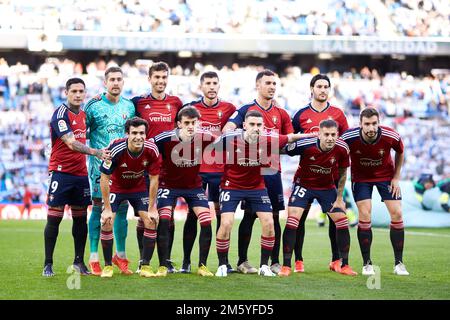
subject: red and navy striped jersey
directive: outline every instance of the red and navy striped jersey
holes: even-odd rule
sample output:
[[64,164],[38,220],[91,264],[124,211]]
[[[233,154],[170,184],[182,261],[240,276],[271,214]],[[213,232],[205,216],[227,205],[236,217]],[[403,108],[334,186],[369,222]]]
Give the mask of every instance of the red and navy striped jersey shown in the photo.
[[[339,135],[341,135],[349,128],[347,120],[342,110],[338,107],[334,106],[327,102],[327,107],[323,110],[319,112],[312,107],[311,103],[297,111],[295,115],[292,118],[292,123],[295,133],[308,133],[315,132],[319,131],[319,126],[320,122],[324,120],[331,119],[337,122]],[[298,178],[299,169],[298,169],[293,181]],[[335,179],[336,181],[338,178],[338,172],[336,172]]]
[[326,190],[335,188],[335,181],[336,171],[338,172],[340,168],[345,168],[349,167],[349,147],[342,139],[338,138],[334,147],[329,151],[322,151],[320,147],[320,141],[318,137],[301,139],[295,143],[290,144],[286,148],[286,153],[291,156],[300,155],[300,162],[294,179],[294,183],[299,184],[307,189],[320,190]]
[[[294,132],[289,114],[283,109],[272,102],[271,106],[267,110],[258,104],[256,100],[253,100],[252,102],[239,108],[230,118],[229,121],[235,124],[238,128],[242,128],[243,124],[245,120],[245,116],[248,111],[255,110],[259,111],[263,115],[264,127],[268,135],[272,132],[275,132],[282,135],[286,135],[290,134]],[[273,164],[273,168],[281,171],[281,165],[278,160],[278,169]]]
[[177,96],[165,95],[164,99],[160,100],[153,97],[151,93],[147,95],[138,96],[131,99],[136,109],[136,115],[148,121],[149,127],[147,134],[147,139],[152,138],[165,131],[172,130],[176,124],[176,117],[178,112],[182,106],[182,102]]
[[282,108],[277,106],[272,103],[270,107],[266,109],[259,105],[257,101],[253,100],[252,102],[239,108],[230,118],[229,121],[235,124],[238,128],[242,128],[243,124],[245,120],[245,116],[248,111],[255,110],[259,111],[263,116],[264,126],[267,133],[274,131],[282,135],[286,135],[294,132],[290,119],[289,114]]
[[292,118],[292,124],[295,133],[306,133],[315,132],[319,131],[319,125],[322,120],[331,119],[337,122],[338,126],[339,135],[341,135],[349,128],[347,120],[342,110],[335,106],[331,105],[327,102],[327,107],[323,110],[319,112],[313,108],[311,104],[309,104],[298,111],[296,113]]
[[179,130],[175,129],[160,134],[155,137],[155,141],[163,160],[159,182],[160,188],[183,189],[192,189],[201,188],[202,184],[202,180],[199,174],[200,165],[202,161],[202,155],[206,148],[214,142],[214,136],[210,133],[205,131],[201,131],[195,134],[192,140],[188,142],[182,142],[179,137]]
[[[196,101],[191,102],[185,105],[194,107],[200,112],[200,127],[204,130],[211,132],[215,136],[220,136],[223,128],[232,114],[236,111],[236,107],[231,103],[219,100],[216,104],[209,106],[205,104],[203,98]],[[214,151],[213,153],[204,153],[202,163],[200,167],[200,172],[223,172],[224,168],[223,164],[218,164],[209,160],[215,159],[216,155]],[[209,159],[205,158],[211,155]]]
[[81,110],[76,114],[71,111],[65,104],[63,104],[55,110],[50,122],[50,129],[52,145],[48,171],[55,171],[67,173],[77,176],[87,176],[86,159],[86,155],[79,152],[71,150],[60,138],[69,132],[73,132],[75,139],[84,145],[86,142],[86,117],[85,112]]
[[111,152],[111,161],[103,161],[100,167],[100,171],[105,174],[111,175],[111,183],[110,192],[115,193],[127,193],[144,192],[148,191],[144,175],[144,171],[151,175],[158,175],[159,173],[161,164],[158,149],[152,139],[145,141],[142,150],[137,154],[132,154],[128,148],[128,140],[124,138],[113,141],[108,148]]
[[391,155],[391,148],[399,153],[403,153],[404,148],[402,140],[399,134],[391,128],[384,126],[379,126],[377,139],[372,143],[368,143],[362,139],[360,127],[350,129],[342,135],[342,139],[347,143],[350,149],[351,161],[351,178],[353,182],[372,182],[391,181],[394,175],[394,164]]
[[241,128],[232,132],[226,133],[217,140],[215,144],[221,144],[225,148],[224,155],[225,167],[221,182],[221,189],[248,190],[256,190],[265,188],[265,183],[262,175],[264,168],[268,169],[273,162],[274,155],[279,159],[279,149],[285,146],[288,141],[287,135],[279,135],[275,133],[261,135],[258,143],[250,144],[244,140],[244,132]]

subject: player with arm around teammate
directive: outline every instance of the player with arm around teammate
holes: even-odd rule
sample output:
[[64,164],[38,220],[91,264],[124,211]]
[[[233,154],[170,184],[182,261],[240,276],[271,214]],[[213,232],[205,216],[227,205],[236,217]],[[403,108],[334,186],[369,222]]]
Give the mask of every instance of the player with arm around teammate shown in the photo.
[[53,254],[59,230],[59,226],[64,214],[64,208],[66,204],[71,207],[73,223],[72,234],[74,238],[75,250],[74,268],[83,275],[91,274],[84,263],[84,253],[87,236],[87,208],[90,202],[90,191],[86,163],[86,154],[91,155],[103,160],[108,159],[111,152],[92,148],[85,145],[86,139],[86,116],[81,107],[86,93],[84,80],[78,78],[71,78],[66,83],[66,89],[67,103],[63,104],[55,110],[50,123],[50,127],[52,144],[49,165],[49,187],[47,199],[48,209],[47,222],[44,233],[45,247],[45,261],[42,275],[48,277],[54,276],[53,265]]
[[[264,129],[265,133],[269,134],[273,132],[283,135],[288,135],[294,132],[289,114],[282,108],[276,105],[274,99],[277,86],[277,76],[273,71],[266,69],[257,74],[255,83],[256,85],[257,97],[252,102],[239,108],[230,118],[223,130],[224,133],[237,128],[242,128],[247,112],[255,110],[261,113],[263,117]],[[279,255],[281,239],[281,228],[279,220],[279,212],[285,209],[281,173],[281,166],[278,157],[271,164],[271,172],[264,175],[264,180],[271,203],[274,222],[275,236],[275,243],[271,255],[271,268],[272,272],[276,273],[280,270]],[[239,257],[237,265],[237,271],[246,274],[256,273],[259,271],[249,263],[247,256],[249,246],[254,222],[257,216],[245,202],[244,206],[244,216],[239,226],[238,239],[238,253]]]
[[219,260],[219,267],[215,276],[227,277],[227,262],[231,231],[234,221],[234,213],[240,201],[245,200],[248,206],[255,212],[259,219],[262,227],[260,268],[258,274],[264,276],[276,276],[268,265],[269,258],[272,252],[275,241],[275,233],[271,203],[261,170],[265,167],[269,167],[274,156],[278,155],[279,149],[288,143],[310,135],[295,134],[285,135],[279,135],[275,133],[267,134],[264,128],[263,114],[256,110],[251,110],[245,115],[244,130],[239,129],[225,134],[215,143],[222,143],[225,148],[225,168],[221,184],[220,205],[221,223],[216,238],[216,247]]

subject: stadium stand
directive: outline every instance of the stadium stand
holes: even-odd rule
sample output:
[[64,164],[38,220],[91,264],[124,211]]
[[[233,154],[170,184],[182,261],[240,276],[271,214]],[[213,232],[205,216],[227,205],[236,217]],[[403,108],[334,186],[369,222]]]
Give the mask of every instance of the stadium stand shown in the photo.
[[[83,65],[67,59],[47,58],[46,62],[36,67],[18,63],[10,66],[5,59],[0,58],[0,144],[2,148],[0,163],[0,201],[7,202],[20,201],[25,182],[35,191],[35,200],[45,201],[48,155],[50,139],[48,126],[49,118],[54,108],[64,101],[64,84],[66,79],[75,74],[81,75],[86,80],[89,98],[102,91],[102,80],[104,69],[117,62],[100,60]],[[382,112],[384,124],[394,127],[403,137],[406,148],[406,160],[402,174],[403,179],[412,180],[424,172],[431,172],[437,180],[450,176],[450,148],[446,140],[449,124],[450,74],[440,74],[435,76],[417,77],[403,73],[389,73],[381,76],[376,70],[365,67],[357,72],[353,70],[341,73],[330,72],[333,88],[332,102],[343,107],[349,118],[350,125],[357,125],[359,109],[371,105]],[[262,66],[252,65],[240,65],[236,63],[231,66],[225,66],[219,69],[221,80],[221,96],[237,105],[241,105],[251,100],[254,94],[254,78]],[[280,83],[277,100],[291,114],[309,102],[309,82],[312,74],[294,66],[290,66],[280,72]],[[199,97],[198,75],[206,70],[215,69],[212,65],[197,63],[193,69],[174,66],[169,83],[169,92],[179,95],[185,103]],[[125,84],[124,95],[128,97],[148,92],[147,71],[151,60],[137,60],[123,63],[122,67],[125,73]],[[295,159],[282,156],[283,162],[285,186],[289,186],[297,164]]]
[[53,30],[101,31],[114,32],[118,31],[139,32],[198,33],[236,33],[319,35],[339,35],[343,36],[366,35],[445,36],[450,36],[450,4],[444,0],[375,0],[371,1],[355,0],[318,0],[310,2],[295,0],[274,1],[266,0],[252,1],[248,0],[216,1],[213,6],[205,6],[205,2],[200,0],[189,0],[153,1],[151,6],[145,1],[124,0],[104,1],[94,0],[49,2],[43,1],[0,1],[0,11],[5,13],[0,22],[0,30]]

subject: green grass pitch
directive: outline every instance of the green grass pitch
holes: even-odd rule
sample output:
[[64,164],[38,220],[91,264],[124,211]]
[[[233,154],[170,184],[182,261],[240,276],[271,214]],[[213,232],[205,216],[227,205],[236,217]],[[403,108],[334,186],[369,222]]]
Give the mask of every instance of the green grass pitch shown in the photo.
[[[411,275],[407,278],[392,275],[393,256],[388,229],[373,229],[374,237],[372,249],[372,257],[374,264],[380,267],[381,273],[378,281],[368,281],[374,286],[380,289],[369,289],[367,285],[367,277],[360,275],[356,277],[348,277],[328,271],[330,252],[328,236],[328,228],[319,228],[312,222],[307,223],[304,253],[306,274],[294,274],[287,278],[265,278],[254,275],[233,274],[226,278],[204,278],[197,276],[195,267],[192,274],[172,274],[165,278],[142,279],[137,275],[128,276],[120,275],[117,270],[112,280],[91,276],[78,278],[65,272],[73,260],[73,244],[70,220],[64,220],[61,225],[59,236],[55,251],[54,264],[56,276],[52,278],[41,277],[44,257],[43,232],[45,221],[0,221],[0,299],[106,299],[197,300],[242,300],[259,299],[263,300],[316,299],[450,299],[450,229],[407,229],[405,243],[404,261]],[[137,248],[135,232],[135,221],[130,221],[127,248],[133,272],[137,265]],[[351,235],[350,263],[359,274],[362,262],[356,235],[356,229],[352,228]],[[183,221],[176,221],[176,236],[172,257],[179,268],[182,258],[182,233]],[[250,262],[257,267],[259,263],[259,224],[256,220],[249,255]],[[240,221],[236,221],[231,241],[230,260],[235,266],[237,258],[237,226]],[[218,264],[214,239],[209,258],[209,267],[214,273]],[[194,265],[198,262],[198,242],[194,248],[192,260]],[[152,262],[153,268],[157,266],[156,249]],[[75,286],[80,289],[68,289]],[[87,243],[86,260],[88,252]]]

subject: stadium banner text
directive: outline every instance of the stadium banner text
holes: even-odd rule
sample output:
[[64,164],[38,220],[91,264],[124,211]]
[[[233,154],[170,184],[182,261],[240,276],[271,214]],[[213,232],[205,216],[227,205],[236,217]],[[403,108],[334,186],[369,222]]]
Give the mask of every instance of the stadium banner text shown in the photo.
[[350,55],[385,55],[392,54],[432,56],[437,55],[450,55],[450,37],[371,37],[367,36],[353,37],[331,36],[291,35],[251,35],[229,34],[177,34],[133,32],[118,32],[114,33],[81,31],[74,31],[46,33],[40,31],[18,32],[0,32],[1,41],[0,48],[22,48],[34,51],[87,50],[112,50],[135,51],[166,52],[188,51],[197,52],[244,53],[275,53],[298,54],[313,54],[324,53]]

